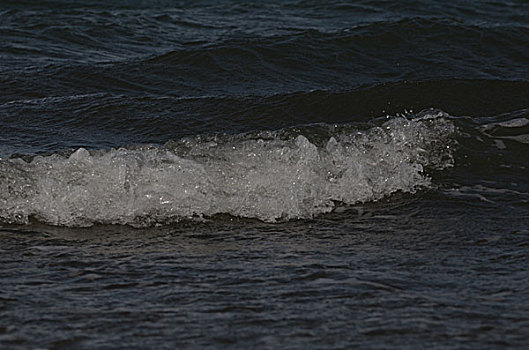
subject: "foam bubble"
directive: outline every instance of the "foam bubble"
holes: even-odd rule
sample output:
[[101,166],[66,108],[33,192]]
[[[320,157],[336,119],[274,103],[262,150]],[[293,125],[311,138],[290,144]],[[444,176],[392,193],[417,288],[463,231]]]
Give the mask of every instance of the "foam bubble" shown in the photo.
[[68,155],[35,156],[30,162],[19,159],[0,160],[0,220],[9,223],[28,223],[31,217],[48,224],[70,226],[89,226],[95,223],[141,226],[173,222],[186,218],[210,216],[222,213],[271,222],[307,218],[332,211],[336,206],[375,201],[398,191],[413,193],[431,182],[424,169],[442,169],[453,165],[451,136],[456,128],[445,116],[429,115],[410,120],[403,117],[395,117],[378,126],[361,131],[350,125],[337,126],[319,125],[304,133],[288,130],[222,137],[199,137],[169,143],[163,147],[141,146],[100,151],[91,151],[81,148]]

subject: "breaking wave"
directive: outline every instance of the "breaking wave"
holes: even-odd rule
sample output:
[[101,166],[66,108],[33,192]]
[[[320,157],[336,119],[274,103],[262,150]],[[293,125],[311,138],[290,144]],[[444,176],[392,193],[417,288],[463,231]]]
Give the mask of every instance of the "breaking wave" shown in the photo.
[[0,160],[0,222],[24,224],[34,220],[59,226],[90,226],[94,224],[124,224],[139,226],[172,223],[183,219],[209,217],[219,214],[258,219],[269,222],[309,218],[319,214],[331,212],[336,206],[375,201],[398,191],[412,193],[432,184],[427,172],[452,167],[455,126],[444,112],[428,111],[412,117],[391,117],[370,126],[322,124],[290,129],[235,135],[200,136],[170,142],[162,146],[145,145],[106,150],[88,150],[81,148],[69,153]]

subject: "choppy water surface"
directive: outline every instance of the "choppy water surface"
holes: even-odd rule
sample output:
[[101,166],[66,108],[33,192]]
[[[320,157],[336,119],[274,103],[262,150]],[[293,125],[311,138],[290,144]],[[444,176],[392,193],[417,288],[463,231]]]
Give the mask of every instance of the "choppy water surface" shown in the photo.
[[230,1],[123,1],[118,5],[96,0],[56,1],[2,1],[0,13],[0,348],[397,348],[527,348],[529,344],[529,44],[529,6],[523,1],[368,1],[340,2],[290,1],[252,2]]

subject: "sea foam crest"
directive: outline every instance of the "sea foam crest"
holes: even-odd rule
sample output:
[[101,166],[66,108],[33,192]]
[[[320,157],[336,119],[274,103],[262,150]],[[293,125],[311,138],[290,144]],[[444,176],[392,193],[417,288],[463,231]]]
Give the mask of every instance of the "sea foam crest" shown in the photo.
[[361,131],[350,125],[339,126],[321,125],[306,135],[296,134],[293,130],[211,138],[195,138],[170,143],[162,147],[149,146],[114,149],[107,151],[91,151],[81,148],[68,155],[35,156],[32,160],[12,159],[0,160],[0,221],[8,223],[28,223],[31,218],[50,224],[68,226],[89,226],[95,223],[141,226],[173,222],[186,218],[209,216],[222,213],[271,222],[301,218],[310,218],[315,215],[332,211],[336,204],[352,204],[378,200],[397,191],[413,192],[422,187],[431,185],[425,169],[442,169],[453,165],[451,136],[456,128],[445,116],[429,114],[412,120],[402,117],[395,117],[376,127]]

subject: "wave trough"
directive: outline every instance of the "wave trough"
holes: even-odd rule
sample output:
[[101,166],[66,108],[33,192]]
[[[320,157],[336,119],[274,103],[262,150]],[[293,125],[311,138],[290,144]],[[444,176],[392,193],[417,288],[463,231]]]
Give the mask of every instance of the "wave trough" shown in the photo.
[[398,191],[412,193],[431,184],[427,169],[442,169],[452,166],[455,126],[444,112],[431,111],[412,118],[394,117],[377,126],[362,130],[352,125],[316,125],[304,134],[297,129],[239,135],[189,138],[159,146],[143,146],[91,151],[81,148],[68,155],[58,153],[47,156],[36,156],[28,161],[18,158],[0,160],[0,222],[23,224],[33,219],[49,224],[64,226],[90,226],[96,223],[147,226],[223,214],[272,222],[308,218],[332,211],[338,203],[348,205],[378,200]]

